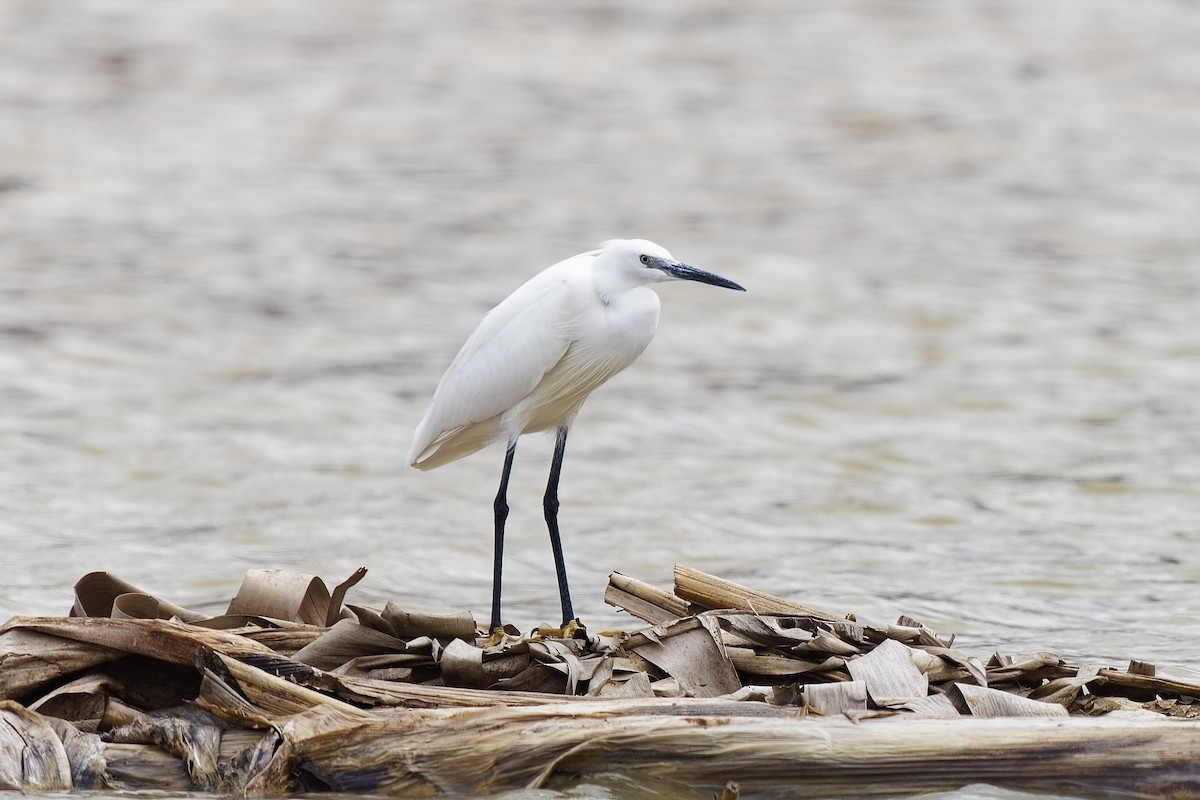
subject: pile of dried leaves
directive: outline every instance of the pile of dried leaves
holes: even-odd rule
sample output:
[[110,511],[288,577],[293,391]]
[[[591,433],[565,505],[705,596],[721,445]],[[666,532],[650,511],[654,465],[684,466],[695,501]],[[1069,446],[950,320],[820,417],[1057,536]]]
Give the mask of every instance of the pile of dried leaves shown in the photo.
[[[1045,653],[1017,660],[993,655],[986,662],[952,648],[953,641],[906,617],[884,628],[793,603],[679,565],[673,593],[619,574],[612,575],[605,599],[650,624],[637,631],[594,635],[581,628],[480,632],[470,614],[416,614],[393,605],[374,609],[344,603],[347,591],[366,573],[361,569],[331,592],[319,578],[280,571],[251,570],[225,614],[211,619],[159,599],[104,572],[87,575],[78,583],[72,617],[12,618],[0,632],[0,789],[103,788],[193,790],[274,795],[317,789],[414,794],[493,791],[615,769],[665,775],[707,792],[733,779],[747,786],[792,785],[801,774],[812,793],[861,782],[882,760],[895,762],[887,790],[939,788],[1002,775],[1006,765],[1021,786],[1081,778],[1144,792],[1151,785],[1179,793],[1195,790],[1199,769],[1184,756],[1200,742],[1200,724],[1165,718],[1197,716],[1199,685],[1154,675],[1153,665],[1132,661],[1128,669],[1082,668]],[[947,746],[947,724],[953,724],[957,745]]]

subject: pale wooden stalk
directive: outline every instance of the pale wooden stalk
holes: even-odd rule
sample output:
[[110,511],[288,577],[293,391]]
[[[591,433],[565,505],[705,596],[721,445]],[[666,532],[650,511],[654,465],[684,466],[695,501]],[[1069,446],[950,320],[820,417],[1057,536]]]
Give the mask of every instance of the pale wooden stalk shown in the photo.
[[420,712],[290,741],[271,770],[277,777],[300,770],[320,777],[333,790],[401,795],[428,792],[474,794],[545,785],[554,775],[630,774],[641,780],[669,777],[700,791],[714,791],[731,779],[745,788],[789,790],[789,796],[806,797],[871,790],[890,794],[955,788],[979,781],[1026,788],[1048,788],[1065,783],[1096,789],[1159,792],[1167,775],[1176,790],[1195,792],[1200,785],[1200,767],[1192,755],[1200,748],[1200,722],[1090,718],[919,719],[897,718],[855,724],[843,718],[724,717],[700,712],[680,716],[641,713],[622,702],[633,713],[590,713],[590,704],[482,709],[423,719]]
[[684,565],[676,565],[674,569],[675,595],[707,609],[738,609],[760,614],[776,614],[806,616],[828,621],[844,619],[844,615],[839,615],[817,609],[761,592]]
[[653,624],[660,624],[687,616],[690,612],[688,603],[676,596],[656,586],[614,571],[609,577],[609,583],[604,595],[605,603],[624,610],[636,617]]

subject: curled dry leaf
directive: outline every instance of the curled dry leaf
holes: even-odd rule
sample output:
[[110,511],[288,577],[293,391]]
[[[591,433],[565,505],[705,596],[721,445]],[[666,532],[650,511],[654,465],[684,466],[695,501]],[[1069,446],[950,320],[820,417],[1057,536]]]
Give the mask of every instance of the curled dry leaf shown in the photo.
[[522,634],[514,628],[482,633],[469,613],[417,614],[394,602],[379,610],[343,603],[362,569],[329,591],[318,577],[267,570],[251,571],[226,615],[183,621],[192,613],[103,572],[81,579],[73,612],[104,616],[15,618],[0,628],[0,706],[7,724],[0,731],[28,755],[14,761],[0,745],[0,784],[22,788],[151,789],[273,796],[324,788],[374,793],[439,790],[476,793],[544,784],[556,775],[628,771],[715,787],[735,776],[743,787],[794,789],[799,781],[816,793],[844,793],[875,771],[884,752],[894,776],[914,776],[913,790],[929,788],[940,774],[953,785],[1012,774],[1014,783],[1098,782],[1147,793],[1163,770],[1181,778],[1170,786],[1200,786],[1200,769],[1189,756],[1200,743],[1200,722],[1191,720],[1200,685],[1155,674],[1152,664],[1134,661],[1129,669],[1079,667],[1050,654],[982,660],[949,647],[952,640],[907,617],[879,626],[769,595],[681,566],[675,572],[684,597],[616,574],[609,595],[655,625],[628,632],[593,636],[577,625]]

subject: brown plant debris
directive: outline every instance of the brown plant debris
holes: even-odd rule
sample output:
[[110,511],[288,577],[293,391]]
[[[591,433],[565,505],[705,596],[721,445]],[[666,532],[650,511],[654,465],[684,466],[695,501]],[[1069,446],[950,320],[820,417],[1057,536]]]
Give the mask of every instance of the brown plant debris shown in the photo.
[[361,569],[330,591],[318,577],[273,570],[250,570],[225,613],[212,618],[176,605],[104,572],[82,577],[68,617],[15,617],[0,627],[0,789],[39,791],[94,789],[189,791],[279,796],[319,789],[401,796],[491,792],[618,772],[678,783],[711,797],[785,788],[798,798],[840,791],[921,792],[985,781],[1034,788],[1070,784],[1095,791],[1199,798],[1200,684],[1157,675],[1152,663],[1134,660],[1125,669],[1071,664],[1049,653],[979,659],[910,617],[879,627],[757,591],[684,566],[676,566],[673,592],[614,572],[605,598],[648,624],[634,631],[593,634],[582,628],[481,632],[469,613],[427,614],[389,603],[380,610],[345,603],[346,594],[366,573]]

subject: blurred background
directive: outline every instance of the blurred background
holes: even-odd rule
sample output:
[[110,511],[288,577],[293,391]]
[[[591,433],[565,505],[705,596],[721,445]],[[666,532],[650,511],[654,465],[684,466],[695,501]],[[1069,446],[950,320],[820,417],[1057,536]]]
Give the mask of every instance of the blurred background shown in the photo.
[[[488,614],[492,501],[504,453],[500,446],[427,474],[404,465],[411,435],[443,370],[484,312],[538,270],[611,237],[645,237],[748,288],[744,296],[697,285],[664,285],[660,334],[640,361],[590,398],[573,433],[561,490],[565,549],[578,611],[594,630],[635,624],[601,602],[610,570],[665,584],[678,561],[819,607],[886,623],[907,612],[979,655],[1050,650],[1091,663],[1146,659],[1177,675],[1200,677],[1200,9],[1186,0],[987,2],[665,2],[495,3],[4,0],[0,15],[0,615],[65,613],[80,575],[102,569],[189,607],[220,613],[248,568],[292,568],[339,581],[361,564],[371,570],[350,601]],[[523,628],[558,620],[554,576],[540,509],[552,438],[523,438],[511,488],[505,617]]]

